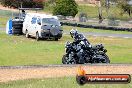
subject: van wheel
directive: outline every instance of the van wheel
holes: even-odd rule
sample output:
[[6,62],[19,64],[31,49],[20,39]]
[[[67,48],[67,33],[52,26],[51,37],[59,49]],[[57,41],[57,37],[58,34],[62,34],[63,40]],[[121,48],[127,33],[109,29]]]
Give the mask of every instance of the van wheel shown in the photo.
[[58,41],[58,38],[55,38],[55,41]]
[[39,41],[39,33],[37,31],[36,36],[36,40]]
[[26,36],[25,34],[26,38],[29,38],[30,37],[27,30],[26,31]]

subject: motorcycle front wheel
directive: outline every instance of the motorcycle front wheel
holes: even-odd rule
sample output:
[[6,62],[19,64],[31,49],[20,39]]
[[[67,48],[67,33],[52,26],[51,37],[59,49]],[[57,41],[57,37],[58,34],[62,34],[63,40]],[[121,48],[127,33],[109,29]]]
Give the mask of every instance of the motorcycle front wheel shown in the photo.
[[76,64],[76,62],[74,58],[72,61],[68,59],[70,58],[66,55],[63,55],[62,59],[62,63],[65,64]]
[[101,59],[95,59],[94,58],[93,63],[110,63],[109,57],[105,54],[101,54],[100,57],[101,55]]

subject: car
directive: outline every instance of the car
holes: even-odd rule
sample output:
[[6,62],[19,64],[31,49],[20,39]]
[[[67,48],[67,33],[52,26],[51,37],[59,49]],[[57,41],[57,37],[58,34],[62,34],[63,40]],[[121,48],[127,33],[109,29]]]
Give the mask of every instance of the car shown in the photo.
[[22,30],[26,37],[29,38],[31,36],[35,37],[37,41],[40,39],[54,39],[56,41],[62,37],[63,31],[61,26],[60,21],[59,21],[57,16],[47,15],[47,14],[31,13],[27,13],[24,20],[23,25],[23,30]]

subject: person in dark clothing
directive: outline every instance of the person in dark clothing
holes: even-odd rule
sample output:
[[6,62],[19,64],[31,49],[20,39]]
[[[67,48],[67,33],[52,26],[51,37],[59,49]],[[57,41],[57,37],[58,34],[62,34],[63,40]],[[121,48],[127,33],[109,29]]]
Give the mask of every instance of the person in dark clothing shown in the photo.
[[84,52],[84,48],[85,48],[89,47],[90,43],[89,42],[84,36],[83,34],[79,34],[77,30],[76,29],[72,29],[70,32],[71,37],[74,38],[74,44],[75,44],[77,48],[75,49],[78,51],[77,55],[79,58],[79,63],[82,64],[85,62],[83,55],[85,54],[83,54]]
[[25,14],[25,10],[22,10],[22,18],[25,18],[26,12]]

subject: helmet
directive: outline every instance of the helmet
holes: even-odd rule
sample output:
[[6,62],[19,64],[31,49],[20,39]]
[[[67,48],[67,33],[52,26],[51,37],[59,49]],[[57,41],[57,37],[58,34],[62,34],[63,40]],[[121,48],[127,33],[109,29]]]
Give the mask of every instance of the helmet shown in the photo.
[[78,34],[77,29],[72,29],[70,32],[70,34],[72,38],[76,36]]

